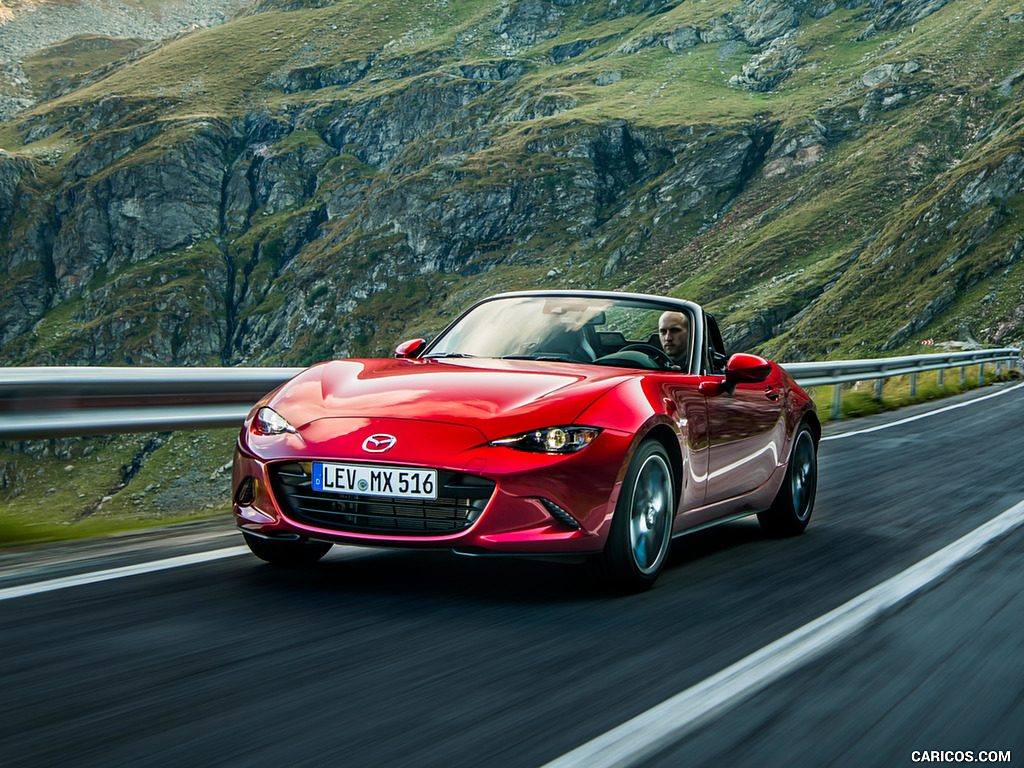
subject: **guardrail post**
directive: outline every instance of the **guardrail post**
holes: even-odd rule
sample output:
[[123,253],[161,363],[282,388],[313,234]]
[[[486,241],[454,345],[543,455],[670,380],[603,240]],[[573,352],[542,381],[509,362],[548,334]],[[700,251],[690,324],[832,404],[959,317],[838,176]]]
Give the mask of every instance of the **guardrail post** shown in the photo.
[[960,370],[960,382],[961,386],[966,386],[966,366],[962,366]]
[[938,385],[940,389],[944,388],[944,377],[945,369],[939,369],[937,373],[938,373]]
[[917,373],[910,373],[910,394],[911,398],[917,398]]
[[832,420],[838,420],[841,416],[842,385],[838,383],[833,386],[832,409]]
[[979,378],[978,385],[979,387],[984,385],[984,363],[979,364]]
[[885,378],[877,378],[875,386],[875,396],[877,401],[881,402],[882,398],[882,394]]
[[997,361],[996,364],[996,378],[1000,377],[1002,373],[1002,361]]

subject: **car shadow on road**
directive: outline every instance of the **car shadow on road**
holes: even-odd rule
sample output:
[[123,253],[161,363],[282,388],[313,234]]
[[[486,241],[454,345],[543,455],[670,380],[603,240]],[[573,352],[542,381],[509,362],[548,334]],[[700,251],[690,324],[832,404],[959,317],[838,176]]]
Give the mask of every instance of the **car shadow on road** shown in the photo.
[[[323,595],[373,595],[378,597],[395,596],[406,598],[478,601],[525,604],[546,604],[570,601],[605,601],[618,595],[593,580],[588,569],[579,558],[472,557],[460,556],[448,552],[351,548],[336,549],[314,566],[292,568],[269,565],[253,560],[246,578],[262,589],[311,591]],[[729,564],[750,558],[728,554],[774,541],[762,533],[756,524],[742,522],[728,524],[682,537],[674,542],[666,567],[653,592],[666,582],[691,581],[716,573]]]

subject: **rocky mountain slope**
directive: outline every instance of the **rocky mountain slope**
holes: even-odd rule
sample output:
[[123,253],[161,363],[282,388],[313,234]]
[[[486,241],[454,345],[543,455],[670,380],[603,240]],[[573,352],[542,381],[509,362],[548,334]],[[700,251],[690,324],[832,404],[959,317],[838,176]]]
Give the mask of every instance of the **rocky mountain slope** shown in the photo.
[[80,75],[117,60],[150,42],[183,31],[222,24],[244,3],[238,0],[150,0],[144,4],[125,4],[109,0],[64,0],[57,2],[42,0],[0,0],[0,120],[8,120],[19,111],[64,90],[69,90],[80,81]]
[[0,349],[7,363],[216,364],[307,363],[333,356],[385,354],[402,338],[435,332],[471,300],[499,290],[544,286],[598,287],[669,293],[702,301],[720,316],[729,345],[793,359],[888,354],[914,349],[921,339],[972,337],[999,344],[1024,342],[1024,269],[1021,215],[1024,204],[1024,14],[996,0],[540,0],[337,0],[262,0],[221,26],[175,35],[56,85],[0,128]]

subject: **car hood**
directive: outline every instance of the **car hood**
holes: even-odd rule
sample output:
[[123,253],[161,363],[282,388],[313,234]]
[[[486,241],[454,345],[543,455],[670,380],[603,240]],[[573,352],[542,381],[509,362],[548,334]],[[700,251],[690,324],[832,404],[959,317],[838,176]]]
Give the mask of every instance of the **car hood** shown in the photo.
[[465,425],[477,428],[487,440],[536,428],[572,423],[597,398],[632,375],[619,369],[579,364],[505,360],[409,360],[365,359],[333,361],[309,368],[272,393],[266,402],[301,432],[304,426],[322,418],[397,418]]

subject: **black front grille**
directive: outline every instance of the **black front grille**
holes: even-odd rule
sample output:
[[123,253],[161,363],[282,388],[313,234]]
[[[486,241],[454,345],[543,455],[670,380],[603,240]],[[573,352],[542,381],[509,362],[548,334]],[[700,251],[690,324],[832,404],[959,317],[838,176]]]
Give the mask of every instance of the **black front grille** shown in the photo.
[[436,500],[367,497],[312,490],[311,462],[288,462],[271,467],[270,474],[274,493],[283,510],[296,522],[325,529],[343,532],[423,536],[451,534],[465,530],[477,520],[493,494],[495,483],[482,477],[438,469],[439,494]]

